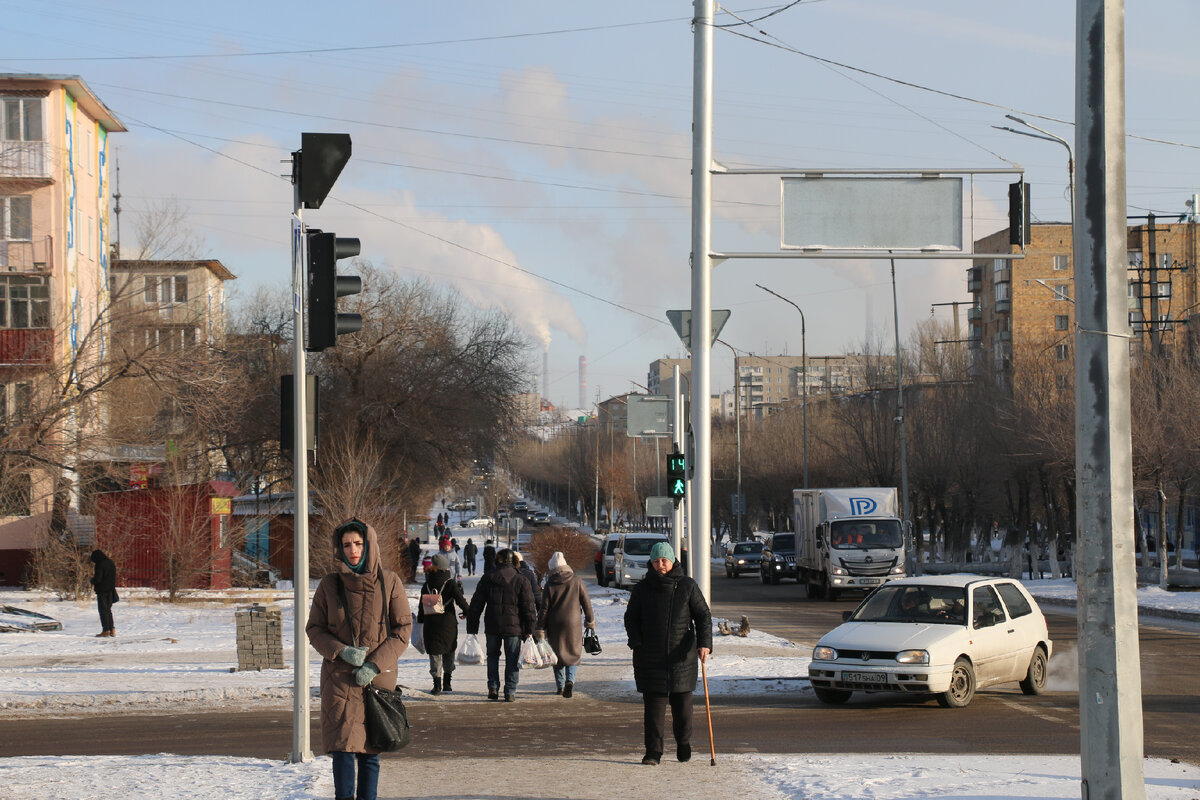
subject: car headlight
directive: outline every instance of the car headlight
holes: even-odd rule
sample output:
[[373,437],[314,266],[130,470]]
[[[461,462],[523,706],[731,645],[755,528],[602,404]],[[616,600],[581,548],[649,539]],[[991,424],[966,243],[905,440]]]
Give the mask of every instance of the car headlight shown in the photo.
[[928,651],[923,650],[911,649],[899,651],[896,656],[896,661],[900,663],[909,664],[928,664],[930,660]]
[[738,565],[743,565],[747,562],[743,559],[738,559],[737,562]]
[[903,575],[905,572],[905,568],[901,565],[897,565],[890,570],[890,574],[897,575]]
[[835,660],[839,657],[835,648],[819,645],[814,648],[812,656],[813,661]]
[[840,567],[835,567],[830,571],[835,575],[845,575],[846,573],[844,569]]

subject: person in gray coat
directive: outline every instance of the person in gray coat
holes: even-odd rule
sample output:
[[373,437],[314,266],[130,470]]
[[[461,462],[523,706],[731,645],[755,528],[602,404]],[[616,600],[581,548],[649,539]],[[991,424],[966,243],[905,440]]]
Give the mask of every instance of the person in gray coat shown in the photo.
[[578,668],[581,659],[584,627],[594,628],[595,624],[593,611],[584,581],[569,566],[562,552],[555,551],[549,561],[549,571],[539,610],[538,626],[557,656],[557,662],[553,667],[557,694],[567,698],[572,696]]

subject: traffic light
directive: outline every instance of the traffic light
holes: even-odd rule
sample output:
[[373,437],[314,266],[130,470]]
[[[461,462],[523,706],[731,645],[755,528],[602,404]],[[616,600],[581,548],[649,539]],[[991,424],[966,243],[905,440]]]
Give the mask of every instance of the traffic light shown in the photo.
[[362,291],[362,281],[358,275],[337,275],[337,260],[360,254],[360,241],[356,238],[341,238],[332,233],[313,229],[306,232],[308,257],[308,338],[306,350],[316,352],[335,346],[339,335],[356,332],[362,328],[362,317],[358,314],[337,312],[337,298],[356,294]]
[[674,452],[668,455],[667,470],[670,483],[669,496],[675,499],[680,499],[686,497],[686,478],[687,466],[685,454]]
[[1030,241],[1031,214],[1030,209],[1030,185],[1023,181],[1009,185],[1009,236],[1010,244],[1022,246],[1028,245]]

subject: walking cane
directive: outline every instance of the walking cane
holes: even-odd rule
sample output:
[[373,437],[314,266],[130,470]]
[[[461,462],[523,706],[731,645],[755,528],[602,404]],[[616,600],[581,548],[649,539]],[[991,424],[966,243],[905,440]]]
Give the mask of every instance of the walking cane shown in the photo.
[[712,724],[711,709],[706,672],[705,661],[701,660],[703,682],[710,748],[711,759],[710,766],[716,766],[715,749]]

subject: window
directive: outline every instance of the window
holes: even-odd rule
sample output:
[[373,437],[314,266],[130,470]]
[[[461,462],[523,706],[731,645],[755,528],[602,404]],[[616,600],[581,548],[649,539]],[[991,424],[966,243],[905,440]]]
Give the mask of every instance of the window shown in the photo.
[[1011,296],[1011,284],[1006,282],[995,284],[995,300],[998,302],[1009,300]]
[[1061,392],[1066,392],[1071,390],[1071,376],[1062,374],[1054,376],[1057,390]]
[[48,281],[45,276],[0,275],[0,327],[9,329],[44,328],[50,327],[49,314],[49,290]]
[[4,98],[0,104],[0,138],[9,141],[44,142],[42,115],[42,98]]
[[1159,263],[1158,265],[1160,269],[1169,269],[1172,265],[1172,258],[1170,253],[1159,253],[1158,256]]
[[1069,269],[1070,261],[1070,257],[1067,255],[1053,255],[1053,269],[1056,271],[1064,271]]
[[32,391],[31,384],[26,382],[18,382],[16,383],[0,384],[0,424],[7,428],[29,414]]
[[993,260],[993,274],[1001,274],[1007,267],[1007,260],[998,258]]
[[1166,331],[1170,330],[1170,315],[1165,313],[1163,314],[1159,314],[1157,318],[1158,322],[1157,326],[1157,330],[1162,331]]
[[1011,618],[1015,619],[1032,613],[1032,608],[1017,586],[1011,583],[1001,583],[995,585],[1002,598]]
[[1070,292],[1070,287],[1066,285],[1053,286],[1056,301],[1057,300],[1062,301],[1071,301]]
[[1056,330],[1064,331],[1069,329],[1069,320],[1068,315],[1055,315],[1054,320]]
[[1142,331],[1143,314],[1139,311],[1134,311],[1129,313],[1129,322],[1133,332],[1138,333]]
[[1170,298],[1172,295],[1172,284],[1169,282],[1159,282],[1154,285],[1154,291],[1157,296],[1161,298]]
[[988,626],[1004,619],[1004,612],[999,599],[994,589],[990,586],[983,586],[974,588],[972,593],[973,603],[973,627],[977,629]]
[[170,276],[148,275],[144,277],[144,302],[149,305],[168,305],[187,302],[188,296],[188,285],[187,276],[183,275]]
[[1129,299],[1138,300],[1141,298],[1141,285],[1139,281],[1135,280],[1129,280],[1127,286],[1127,296]]
[[0,492],[0,516],[29,516],[31,512],[31,505],[32,483],[29,473],[18,473],[7,477],[3,488]]
[[17,195],[15,196],[0,196],[0,240],[32,241],[32,195]]
[[1056,359],[1059,361],[1065,361],[1070,360],[1070,352],[1069,345],[1065,344],[1057,344],[1055,347]]
[[1127,255],[1128,257],[1128,265],[1132,268],[1140,268],[1143,264],[1143,256],[1141,251],[1128,251]]

